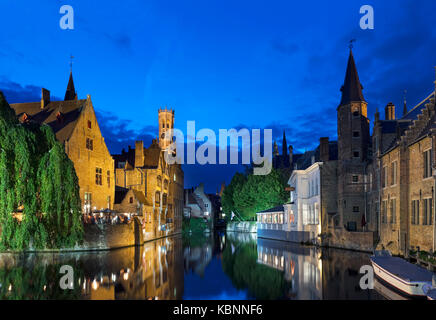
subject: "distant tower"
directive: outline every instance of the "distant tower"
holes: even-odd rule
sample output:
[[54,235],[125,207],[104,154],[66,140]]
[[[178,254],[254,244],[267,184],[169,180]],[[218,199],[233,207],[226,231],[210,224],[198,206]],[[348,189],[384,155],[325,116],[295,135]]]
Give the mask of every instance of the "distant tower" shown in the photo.
[[165,133],[170,130],[174,130],[174,122],[175,114],[174,110],[170,109],[166,109],[168,108],[166,106],[165,109],[159,109],[158,111],[159,133],[159,145],[162,149],[166,149],[171,143],[171,137],[168,138],[170,139],[165,139]]
[[404,90],[404,96],[403,101],[404,99],[403,112],[403,116],[404,116],[408,113],[407,106],[407,102],[406,98],[407,90]]
[[287,144],[285,130],[283,132],[282,152],[282,154],[284,157],[287,156],[287,148],[288,150]]

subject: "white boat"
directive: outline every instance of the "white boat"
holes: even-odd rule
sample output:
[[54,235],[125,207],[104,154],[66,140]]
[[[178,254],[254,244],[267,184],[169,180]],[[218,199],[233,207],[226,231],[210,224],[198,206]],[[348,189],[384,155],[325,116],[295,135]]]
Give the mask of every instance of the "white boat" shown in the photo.
[[374,255],[370,257],[371,262],[374,270],[374,275],[384,283],[404,295],[419,298],[426,298],[428,293],[432,288],[432,279],[433,273],[423,268],[408,262],[402,258],[392,257],[389,251],[382,250],[384,251],[376,251]]
[[411,299],[407,297],[388,287],[381,283],[381,281],[376,278],[375,280],[374,278],[374,289],[385,298],[388,300],[408,300]]
[[436,300],[436,289],[434,289],[430,290],[427,294],[427,299],[430,300]]

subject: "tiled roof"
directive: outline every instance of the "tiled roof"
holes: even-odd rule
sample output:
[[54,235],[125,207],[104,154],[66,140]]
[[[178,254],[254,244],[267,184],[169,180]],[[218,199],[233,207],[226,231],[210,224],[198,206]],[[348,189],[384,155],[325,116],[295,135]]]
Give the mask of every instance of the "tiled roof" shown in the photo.
[[25,113],[30,121],[47,124],[52,128],[58,140],[63,143],[70,138],[82,111],[86,107],[87,99],[82,100],[56,101],[50,102],[47,106],[42,109],[41,106],[41,102],[11,104],[10,106],[15,110],[17,117],[22,120]]

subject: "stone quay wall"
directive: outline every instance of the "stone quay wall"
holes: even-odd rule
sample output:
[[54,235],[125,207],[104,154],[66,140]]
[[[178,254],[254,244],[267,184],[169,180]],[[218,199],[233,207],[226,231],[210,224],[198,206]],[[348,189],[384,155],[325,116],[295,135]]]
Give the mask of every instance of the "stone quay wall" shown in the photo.
[[345,249],[358,251],[369,252],[373,253],[374,247],[374,237],[373,232],[349,232],[345,230],[329,230],[329,234],[324,240],[323,238],[322,246],[329,247]]

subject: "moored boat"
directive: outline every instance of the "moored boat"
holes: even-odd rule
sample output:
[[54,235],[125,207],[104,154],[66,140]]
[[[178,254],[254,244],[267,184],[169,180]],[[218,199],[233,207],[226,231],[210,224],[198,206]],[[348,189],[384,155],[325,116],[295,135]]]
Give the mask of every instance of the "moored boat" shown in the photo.
[[373,267],[375,276],[383,282],[399,292],[403,295],[418,298],[426,298],[428,293],[432,288],[432,279],[433,273],[423,268],[408,262],[402,258],[396,257],[392,257],[388,251],[382,250],[384,251],[376,251],[374,255],[370,257],[371,262]]

